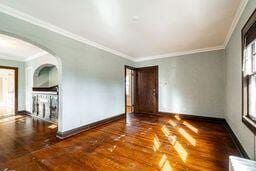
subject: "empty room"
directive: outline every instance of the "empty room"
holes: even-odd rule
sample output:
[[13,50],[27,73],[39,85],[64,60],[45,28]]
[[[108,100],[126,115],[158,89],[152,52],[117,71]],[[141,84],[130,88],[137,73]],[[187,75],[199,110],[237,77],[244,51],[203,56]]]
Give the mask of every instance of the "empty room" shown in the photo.
[[74,1],[52,0],[37,1],[33,0],[0,0],[0,171],[72,171],[117,170],[138,171],[149,170],[172,171],[256,171],[256,0],[113,0],[80,0]]

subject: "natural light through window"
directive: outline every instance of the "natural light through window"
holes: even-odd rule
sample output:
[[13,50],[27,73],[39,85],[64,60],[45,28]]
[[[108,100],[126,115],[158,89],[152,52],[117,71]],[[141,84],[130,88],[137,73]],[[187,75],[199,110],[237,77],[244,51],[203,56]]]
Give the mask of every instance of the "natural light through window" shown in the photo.
[[191,145],[196,146],[196,140],[185,130],[183,128],[179,128],[179,132]]
[[159,162],[159,166],[161,170],[162,171],[172,171],[172,168],[168,160],[166,155],[164,154]]
[[253,120],[256,121],[256,94],[255,96],[256,90],[256,42],[255,40],[248,45],[247,46],[245,52],[244,64],[244,68],[243,68],[245,76],[244,74],[244,76],[246,80],[247,90],[247,99],[248,107],[246,112],[249,117]]
[[198,133],[199,132],[197,128],[194,127],[194,126],[189,123],[185,121],[182,123],[188,128],[195,133]]
[[153,144],[153,148],[154,152],[158,151],[161,145],[161,141],[160,143],[158,136],[157,138],[157,135],[154,136]]
[[13,115],[14,113],[15,95],[15,88],[14,83],[15,71],[10,69],[0,69],[0,117],[4,115]]
[[178,126],[177,125],[177,123],[172,120],[169,120],[168,123],[174,127]]

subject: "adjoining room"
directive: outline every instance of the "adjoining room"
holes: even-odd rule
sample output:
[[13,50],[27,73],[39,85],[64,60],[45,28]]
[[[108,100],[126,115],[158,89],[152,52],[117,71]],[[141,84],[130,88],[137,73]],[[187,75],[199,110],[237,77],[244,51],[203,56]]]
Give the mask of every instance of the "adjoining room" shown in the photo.
[[53,123],[58,123],[58,110],[59,106],[58,103],[59,99],[58,94],[58,72],[56,66],[51,64],[44,64],[40,66],[34,71],[33,78],[33,83],[32,100],[33,98],[32,107],[32,115]]
[[133,113],[134,111],[134,97],[135,91],[134,86],[135,82],[134,77],[134,69],[135,68],[131,67],[126,66],[125,69],[125,89],[126,95],[125,100],[126,104],[125,105],[126,109],[126,113]]
[[17,88],[15,84],[15,83],[17,80],[17,70],[16,68],[4,67],[0,67],[0,117],[6,117],[15,114],[17,110],[16,105],[17,101],[15,100],[17,97],[16,93],[18,92],[16,90]]

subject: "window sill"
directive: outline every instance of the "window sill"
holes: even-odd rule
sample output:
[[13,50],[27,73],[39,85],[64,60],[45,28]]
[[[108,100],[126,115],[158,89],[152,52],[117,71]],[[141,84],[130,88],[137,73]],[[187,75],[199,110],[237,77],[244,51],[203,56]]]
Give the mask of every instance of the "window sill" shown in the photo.
[[243,123],[256,135],[256,123],[249,118],[250,117],[243,116],[242,119]]

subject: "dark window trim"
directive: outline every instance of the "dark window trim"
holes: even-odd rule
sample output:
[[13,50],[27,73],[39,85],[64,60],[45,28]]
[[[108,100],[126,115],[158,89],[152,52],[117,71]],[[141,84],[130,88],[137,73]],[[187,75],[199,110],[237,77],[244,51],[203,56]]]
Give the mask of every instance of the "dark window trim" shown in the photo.
[[[244,26],[241,31],[242,49],[242,70],[241,68],[242,76],[242,121],[255,135],[256,133],[256,122],[252,120],[248,114],[249,108],[249,96],[247,95],[247,110],[245,113],[244,108],[245,103],[244,100],[244,87],[246,86],[247,88],[247,94],[248,94],[249,87],[247,85],[248,85],[249,77],[244,78],[244,70],[243,72],[244,64],[244,50],[246,46],[248,43],[245,38],[248,36],[248,32],[249,30],[251,34],[251,32],[250,28],[254,25],[255,27],[256,21],[256,8]],[[253,61],[252,62],[253,64]],[[252,68],[253,70],[253,67]]]

